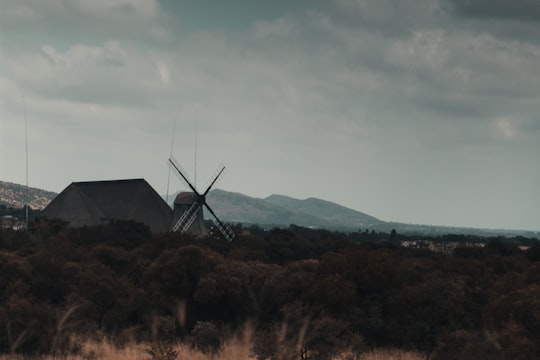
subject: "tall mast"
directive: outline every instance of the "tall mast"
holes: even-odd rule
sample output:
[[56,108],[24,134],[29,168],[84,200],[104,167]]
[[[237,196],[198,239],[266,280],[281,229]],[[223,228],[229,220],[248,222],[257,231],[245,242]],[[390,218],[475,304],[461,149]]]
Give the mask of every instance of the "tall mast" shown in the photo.
[[197,119],[197,115],[196,111],[194,115],[195,119],[195,132],[194,137],[195,141],[194,142],[195,146],[194,157],[194,183],[195,189],[197,186],[197,147],[198,143],[197,130],[198,132],[197,124],[198,126]]
[[23,95],[24,114],[25,116],[25,151],[26,157],[25,155],[26,169],[26,186],[25,207],[25,223],[27,229],[28,227],[28,206],[29,196],[28,167],[28,141],[27,120],[27,116],[26,105],[25,96]]
[[[173,131],[171,140],[170,153],[169,157],[172,157],[174,144],[176,129],[176,120],[175,118],[173,125]],[[169,190],[170,178],[171,170],[169,166],[169,170],[167,182],[167,188],[166,201],[168,205],[169,203]]]

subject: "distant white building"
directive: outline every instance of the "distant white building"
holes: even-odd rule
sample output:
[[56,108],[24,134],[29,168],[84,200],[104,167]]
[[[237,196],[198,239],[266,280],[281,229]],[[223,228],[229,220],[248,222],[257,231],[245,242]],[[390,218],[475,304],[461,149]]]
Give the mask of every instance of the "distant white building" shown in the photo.
[[4,229],[10,229],[19,230],[23,228],[24,228],[24,221],[19,220],[17,217],[10,215],[5,215],[1,217],[1,228]]

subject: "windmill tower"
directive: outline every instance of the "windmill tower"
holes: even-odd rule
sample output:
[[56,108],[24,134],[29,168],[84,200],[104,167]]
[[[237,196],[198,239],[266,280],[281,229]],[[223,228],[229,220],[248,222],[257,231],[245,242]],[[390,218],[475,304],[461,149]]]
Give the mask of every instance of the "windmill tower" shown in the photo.
[[208,234],[204,221],[203,214],[204,206],[216,220],[216,225],[223,237],[229,241],[233,240],[235,236],[233,230],[219,219],[215,213],[206,202],[206,196],[219,177],[225,169],[223,165],[203,194],[199,193],[193,185],[189,181],[181,170],[181,167],[175,158],[171,156],[168,161],[170,167],[183,183],[191,189],[191,192],[182,192],[175,198],[174,205],[173,220],[171,230],[174,231],[188,232],[196,234],[200,236],[204,236]]

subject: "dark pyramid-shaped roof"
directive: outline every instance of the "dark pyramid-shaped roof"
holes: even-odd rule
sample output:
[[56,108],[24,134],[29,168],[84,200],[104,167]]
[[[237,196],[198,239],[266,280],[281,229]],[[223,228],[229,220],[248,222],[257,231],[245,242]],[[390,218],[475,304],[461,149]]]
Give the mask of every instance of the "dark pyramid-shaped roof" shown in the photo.
[[43,211],[43,215],[48,218],[58,218],[69,222],[73,226],[94,225],[107,223],[111,220],[133,220],[148,225],[153,232],[168,231],[171,223],[172,210],[153,188],[143,179],[82,182],[74,182],[61,192]]

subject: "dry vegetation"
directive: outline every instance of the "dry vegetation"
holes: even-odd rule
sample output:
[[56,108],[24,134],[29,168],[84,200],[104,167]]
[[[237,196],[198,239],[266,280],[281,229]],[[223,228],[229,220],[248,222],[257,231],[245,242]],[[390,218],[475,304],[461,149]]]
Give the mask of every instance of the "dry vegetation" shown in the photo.
[[509,239],[491,239],[484,248],[458,247],[451,255],[396,246],[401,236],[363,232],[345,234],[294,227],[269,231],[254,228],[231,243],[212,238],[198,239],[182,234],[151,234],[143,225],[126,222],[115,222],[105,226],[73,229],[60,222],[35,222],[30,232],[0,231],[0,360],[7,359],[133,359],[166,360],[187,359],[328,360],[393,359],[474,360],[540,359],[540,245],[537,239],[528,239],[532,246],[524,253]]
[[[257,358],[252,351],[252,344],[248,343],[241,339],[233,339],[225,344],[216,354],[205,354],[185,344],[178,344],[171,347],[174,353],[174,357],[153,355],[148,351],[153,347],[148,344],[130,344],[120,347],[118,347],[105,340],[97,342],[92,341],[88,341],[81,344],[80,354],[73,355],[58,356],[50,355],[39,358],[43,360],[97,360],[101,359],[114,360],[233,360],[256,360]],[[337,360],[424,360],[426,355],[416,352],[391,349],[379,349],[360,354],[356,354],[351,352],[344,352],[333,359]],[[5,355],[0,357],[0,360],[32,360],[36,357],[20,355]],[[283,354],[283,359],[290,359],[290,355]]]
[[[64,323],[69,321],[69,317],[75,308],[70,310],[60,320],[57,327],[59,336],[52,339],[55,344],[53,354],[45,355],[22,355],[16,353],[17,348],[12,348],[12,355],[0,355],[0,360],[101,360],[236,360],[283,360],[296,359],[300,360],[315,359],[309,351],[301,351],[305,347],[302,343],[303,334],[298,334],[297,338],[299,342],[291,347],[289,343],[278,334],[272,334],[279,339],[277,346],[281,350],[266,358],[259,355],[254,351],[256,345],[254,337],[255,330],[250,322],[246,323],[240,334],[231,337],[217,348],[213,349],[206,346],[201,346],[201,339],[204,344],[207,339],[188,338],[187,342],[159,340],[136,342],[128,331],[123,338],[109,339],[102,335],[99,340],[89,340],[73,334],[66,334],[62,330]],[[346,350],[330,358],[334,360],[419,360],[427,358],[423,353],[396,349],[381,349],[371,350],[363,349],[363,351]],[[176,318],[180,326],[185,314],[182,308]],[[160,330],[159,319],[155,318],[155,337]]]

